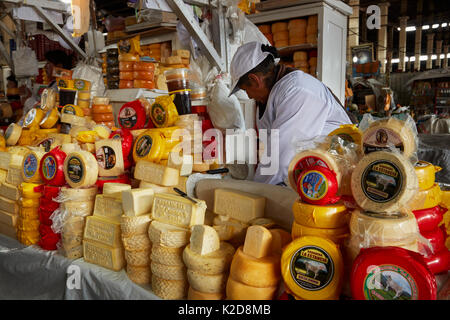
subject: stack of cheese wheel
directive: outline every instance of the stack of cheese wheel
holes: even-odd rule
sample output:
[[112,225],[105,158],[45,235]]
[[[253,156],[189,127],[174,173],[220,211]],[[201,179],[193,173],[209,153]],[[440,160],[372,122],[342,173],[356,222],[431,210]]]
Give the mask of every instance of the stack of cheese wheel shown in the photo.
[[442,192],[438,184],[435,183],[435,173],[440,171],[441,168],[424,161],[419,161],[415,166],[415,170],[419,183],[419,191],[410,205],[416,218],[421,235],[430,242],[433,251],[428,254],[425,258],[426,263],[432,272],[436,274],[447,271],[450,258],[448,249],[445,245],[445,230],[439,226],[443,220],[443,215],[447,210],[441,206],[442,202]]
[[[20,187],[10,184],[6,182],[7,171],[3,168],[7,168],[9,164],[9,160],[8,156],[6,156],[7,160],[4,162],[0,160],[0,205],[0,233],[8,236],[12,238],[16,238],[16,226],[18,218],[19,211],[18,205],[16,204],[20,197],[21,196]],[[4,155],[10,154],[7,152],[0,152],[0,153],[4,154],[1,157],[2,159]]]
[[84,115],[89,117],[90,115],[90,103],[91,95],[90,97],[91,82],[86,80],[78,79],[74,79],[74,86],[77,90],[77,105],[83,109],[84,113]]
[[183,261],[183,251],[185,246],[189,243],[191,226],[196,225],[202,225],[204,222],[206,206],[204,200],[194,199],[194,202],[178,195],[166,193],[155,193],[151,216],[152,220],[148,231],[150,239],[152,243],[151,268],[152,276],[152,289],[155,294],[161,298],[170,300],[175,299],[186,299],[189,285],[187,278],[187,271]]
[[294,64],[295,68],[297,68],[302,71],[306,73],[310,73],[309,72],[308,53],[305,51],[296,51],[293,56]]
[[338,300],[340,296],[344,280],[344,262],[338,245],[328,239],[318,236],[304,236],[294,240],[283,248],[281,259],[281,272],[286,288],[286,292],[292,295],[298,300]]
[[[20,189],[21,196],[18,202],[19,218],[17,221],[17,238],[22,244],[29,245],[37,244],[40,239],[40,222],[39,215],[40,217],[39,208],[40,201],[39,198],[43,195],[35,188],[39,185],[28,183],[22,183]],[[15,201],[13,206],[16,206]]]
[[309,69],[309,74],[315,77],[316,77],[317,65],[317,56],[310,56],[309,61],[308,59]]
[[[138,284],[149,284],[151,280],[150,258],[152,247],[148,234],[148,230],[151,220],[150,215],[153,202],[154,193],[152,189],[139,188],[131,189],[131,187],[121,192],[123,210],[124,214],[121,218],[121,222],[122,240],[125,252],[125,259],[127,263],[126,270],[129,278],[134,282]],[[106,193],[110,187],[116,185],[106,183],[103,190]],[[128,185],[123,185],[124,188]]]
[[343,244],[345,239],[347,239],[349,235],[349,230],[348,225],[350,218],[350,214],[344,204],[340,202],[321,206],[314,205],[303,202],[299,199],[294,202],[293,209],[294,219],[291,234],[293,239],[294,239],[304,236],[318,236],[329,239],[338,244]]
[[286,22],[277,22],[272,24],[271,29],[273,36],[274,43],[276,48],[280,48],[289,46],[289,36],[288,23]]
[[317,43],[318,31],[318,15],[313,15],[308,17],[307,21],[306,34],[306,42],[311,44],[315,44]]
[[217,233],[212,227],[205,225],[196,225],[191,228],[190,244],[187,245],[183,252],[183,260],[187,268],[187,275],[189,284],[188,297],[189,300],[222,300],[225,296],[225,288],[231,261],[233,257],[235,250],[231,245],[225,242],[221,242]]
[[264,217],[266,198],[249,193],[228,189],[223,189],[219,188],[214,190],[214,207],[213,211],[215,215],[213,222],[213,227],[218,233],[221,241],[228,241],[236,248],[243,245],[246,233],[251,221],[255,219]]
[[274,45],[273,34],[272,35],[271,25],[267,24],[257,25],[258,28],[264,35],[272,46]]
[[[61,230],[62,248],[63,254],[70,259],[77,259],[83,256],[83,248],[82,243],[83,235],[86,219],[86,217],[92,215],[94,207],[95,199],[97,192],[96,186],[91,187],[75,189],[68,187],[61,187],[58,197],[61,204],[60,211],[64,213],[65,219]],[[56,193],[57,189],[55,186],[52,190]]]
[[138,88],[153,89],[155,88],[154,75],[155,67],[153,63],[149,62],[142,61],[138,61],[133,64],[133,73],[134,85],[133,83],[134,88]]
[[156,44],[152,44],[141,46],[141,50],[143,51],[144,56],[147,56],[154,59],[159,62],[160,60],[161,62],[161,43],[154,43]]
[[99,176],[104,177],[114,177],[122,175],[124,172],[124,164],[122,146],[122,142],[117,139],[103,139],[95,142],[95,153],[98,164]]
[[115,125],[114,118],[113,109],[111,104],[109,104],[109,98],[105,97],[94,97],[92,103],[92,118],[96,123],[104,125],[111,128]]
[[95,264],[114,271],[118,271],[124,268],[126,264],[124,254],[121,232],[121,218],[123,214],[122,199],[122,191],[129,190],[132,186],[118,183],[106,183],[103,187],[103,194],[96,194],[93,216],[86,216],[86,225],[84,229],[83,240],[83,254],[85,261]]
[[134,84],[133,80],[134,80],[133,74],[134,68],[134,62],[135,62],[139,61],[139,57],[140,56],[127,53],[128,54],[120,54],[119,57],[119,69],[120,73],[119,74],[120,80],[119,85],[119,89],[126,89],[133,88]]
[[273,237],[271,232],[264,227],[255,225],[248,228],[244,244],[237,249],[232,261],[229,275],[226,287],[226,296],[227,300],[271,300],[276,298],[279,282],[281,278],[280,266],[281,246],[273,247]]
[[42,249],[47,250],[57,250],[57,245],[60,239],[61,235],[60,233],[55,233],[52,227],[53,223],[52,216],[60,207],[60,203],[53,199],[58,195],[60,187],[54,187],[46,185],[43,185],[42,190],[42,196],[39,200],[39,213],[40,225],[39,229],[40,233],[40,238],[39,245]]
[[289,35],[289,45],[291,46],[303,44],[307,42],[306,40],[306,36],[307,20],[305,19],[294,19],[289,21],[288,25]]

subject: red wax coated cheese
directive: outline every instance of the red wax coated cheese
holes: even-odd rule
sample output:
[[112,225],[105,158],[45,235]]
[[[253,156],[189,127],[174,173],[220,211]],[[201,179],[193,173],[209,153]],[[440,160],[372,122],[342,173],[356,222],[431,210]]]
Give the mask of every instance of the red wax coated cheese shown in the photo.
[[117,183],[130,184],[131,186],[131,179],[125,174],[124,174],[117,177],[99,177],[96,183],[99,193],[101,193],[103,188],[103,185],[106,183]]
[[49,152],[45,154],[41,160],[39,170],[41,177],[46,184],[54,186],[64,186],[66,183],[64,173],[64,162],[66,157],[66,153],[61,150],[58,146]]
[[40,208],[39,211],[39,217],[40,223],[45,225],[50,226],[54,223],[53,222],[50,218],[54,211],[50,211]]
[[448,209],[438,206],[432,208],[412,211],[417,221],[420,233],[430,231],[438,227],[443,218],[443,215]]
[[445,235],[442,229],[437,227],[437,228],[433,229],[433,230],[421,233],[421,235],[429,241],[432,247],[434,253],[436,253],[442,251],[445,247]]
[[49,199],[49,200],[53,200],[54,198],[58,197],[59,193],[60,193],[61,187],[46,185],[44,185],[42,195],[43,193],[43,197]]
[[443,273],[447,273],[450,268],[450,251],[446,248],[444,248],[444,249],[434,255],[428,256],[429,257],[424,257],[424,259],[429,269],[435,274]]
[[146,112],[144,107],[139,100],[135,100],[127,103],[122,106],[119,112],[118,121],[119,126],[123,129],[133,130],[145,128],[144,127],[147,121],[146,116]]
[[60,204],[61,203],[55,202],[53,201],[42,197],[41,199],[40,197],[40,204],[39,208],[46,211],[50,211],[52,212],[59,208]]
[[316,205],[324,205],[336,203],[340,198],[336,196],[338,189],[338,184],[335,173],[330,169],[320,166],[315,166],[313,167],[309,167],[302,171],[298,178],[297,185],[297,191],[304,202]]
[[351,276],[351,289],[353,299],[358,300],[436,300],[437,296],[437,288],[435,276],[429,269],[424,261],[423,256],[415,252],[398,247],[371,247],[373,248],[362,249],[352,265]]

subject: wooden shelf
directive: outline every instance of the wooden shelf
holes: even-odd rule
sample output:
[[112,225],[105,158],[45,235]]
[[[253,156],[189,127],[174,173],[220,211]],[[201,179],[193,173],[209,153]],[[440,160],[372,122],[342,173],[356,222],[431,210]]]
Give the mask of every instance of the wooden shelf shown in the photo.
[[130,33],[126,36],[106,41],[106,45],[109,45],[117,43],[121,40],[124,40],[129,39],[138,35],[140,35],[141,39],[147,37],[159,36],[165,34],[176,32],[176,27],[166,27],[162,26],[164,27],[157,27],[152,29],[134,33]]
[[317,49],[317,44],[306,43],[304,44],[298,45],[285,47],[277,48],[278,51],[281,57],[282,56],[283,57],[292,55],[294,52],[299,51],[310,50]]

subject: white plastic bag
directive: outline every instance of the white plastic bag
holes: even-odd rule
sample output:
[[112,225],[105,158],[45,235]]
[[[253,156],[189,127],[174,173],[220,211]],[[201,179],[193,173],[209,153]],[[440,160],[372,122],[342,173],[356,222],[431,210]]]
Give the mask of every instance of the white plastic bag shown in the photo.
[[26,77],[35,76],[39,74],[38,60],[37,60],[35,52],[31,48],[27,47],[21,47],[14,51],[13,50],[12,56],[14,68],[14,72],[16,77]]
[[91,97],[99,96],[103,96],[105,92],[105,86],[103,80],[102,72],[102,68],[95,65],[95,62],[90,63],[88,62],[79,62],[73,70],[73,79],[80,79],[92,82],[91,83]]
[[211,101],[208,105],[207,110],[213,124],[215,128],[222,130],[229,129],[237,129],[245,131],[245,121],[240,103],[236,96],[233,95],[229,97],[230,90],[223,81],[221,77],[216,79],[216,80],[211,92]]

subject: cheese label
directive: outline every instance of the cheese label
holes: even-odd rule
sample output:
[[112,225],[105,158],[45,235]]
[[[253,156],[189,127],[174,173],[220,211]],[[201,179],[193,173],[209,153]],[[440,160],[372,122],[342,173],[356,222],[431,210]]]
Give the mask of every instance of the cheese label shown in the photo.
[[124,107],[120,112],[119,117],[119,121],[122,128],[130,129],[134,127],[136,127],[135,126],[137,122],[137,116],[136,112],[133,108],[129,107]]
[[155,123],[157,126],[161,126],[165,124],[166,122],[167,115],[165,110],[163,106],[157,103],[154,103],[151,108],[151,112],[152,118]]
[[38,146],[43,147],[45,150],[45,152],[49,152],[51,147],[55,140],[54,136],[49,138],[45,139],[38,144]]
[[326,287],[331,281],[334,275],[334,264],[329,254],[321,248],[314,246],[306,246],[299,249],[292,257],[290,264],[290,272],[293,279],[301,288],[310,291],[320,290]]
[[71,105],[67,105],[62,109],[62,113],[74,115],[77,115],[76,112],[75,108]]
[[7,127],[5,134],[5,140],[8,140],[16,127],[12,125],[11,125]]
[[300,180],[302,194],[307,198],[313,200],[319,200],[325,197],[326,193],[327,195],[328,187],[327,178],[320,172],[312,170],[302,177],[301,182]]
[[148,155],[152,147],[153,143],[153,139],[148,135],[144,135],[136,141],[136,154],[140,157],[144,157]]
[[395,198],[399,193],[403,184],[403,176],[399,168],[392,162],[385,160],[380,160],[371,163],[364,171],[361,180],[361,184],[364,194],[371,200],[378,203],[388,202]]
[[83,176],[84,176],[84,170],[83,165],[81,159],[76,156],[71,156],[68,160],[67,170],[68,176],[71,181],[75,183],[77,183],[81,181]]
[[24,127],[27,127],[31,125],[35,119],[36,117],[36,109],[31,109],[27,114],[24,120]]
[[414,279],[406,270],[394,265],[380,265],[374,267],[367,275],[364,280],[364,295],[367,300],[418,300],[419,294],[417,285]]
[[83,90],[89,90],[89,82],[81,79],[75,79],[74,82],[74,87],[78,90],[82,91]]
[[295,167],[294,168],[294,177],[295,181],[298,181],[298,179],[302,171],[308,167],[315,166],[321,166],[323,167],[331,170],[323,160],[317,157],[316,157],[310,156],[312,157],[306,157],[298,161]]
[[36,173],[39,167],[39,162],[35,155],[34,154],[30,154],[25,158],[23,168],[23,172],[26,178],[32,178]]
[[56,174],[57,168],[57,163],[55,159],[52,155],[50,155],[45,158],[43,163],[42,166],[42,171],[43,175],[46,180],[50,180],[54,178]]
[[371,152],[378,151],[382,151],[388,149],[391,145],[397,149],[402,152],[404,151],[404,146],[400,137],[396,132],[388,128],[380,128],[369,135],[365,138],[363,143],[364,153],[367,154]]
[[114,150],[108,146],[102,146],[97,150],[96,155],[98,163],[101,167],[107,170],[114,168],[116,164],[116,156]]
[[352,143],[355,143],[355,141],[351,135],[345,133],[341,133],[336,135],[345,141]]

